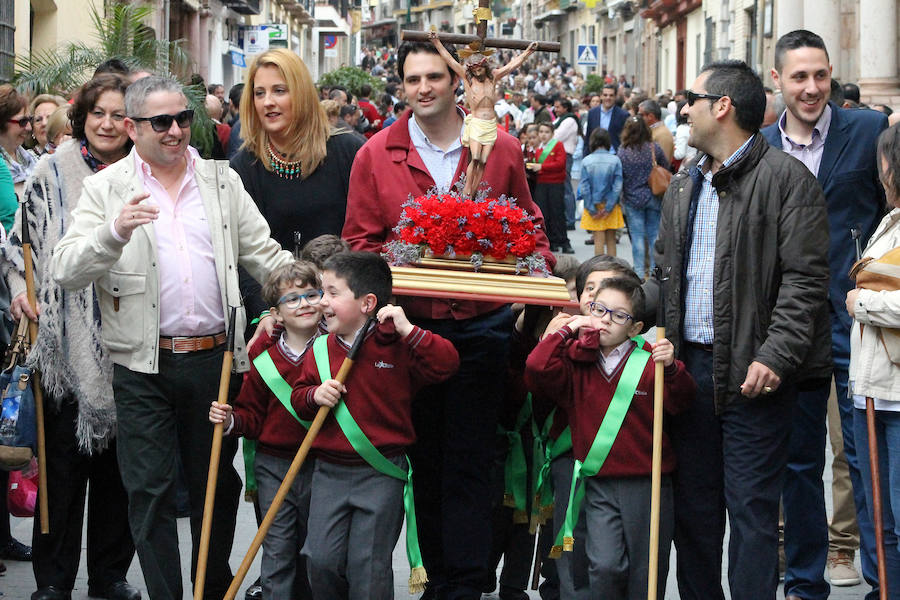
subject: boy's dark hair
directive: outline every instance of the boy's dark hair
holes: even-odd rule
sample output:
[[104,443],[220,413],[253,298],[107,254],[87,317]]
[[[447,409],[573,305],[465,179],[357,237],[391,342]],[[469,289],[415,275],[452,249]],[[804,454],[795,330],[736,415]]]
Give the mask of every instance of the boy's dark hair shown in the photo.
[[710,72],[706,81],[706,93],[726,96],[730,98],[735,111],[736,124],[743,130],[750,133],[757,133],[764,119],[766,104],[766,98],[761,79],[747,64],[739,60],[724,60],[711,63],[703,67],[701,73]]
[[295,260],[271,271],[262,287],[261,296],[268,306],[275,308],[284,288],[296,285],[300,287],[310,286],[318,289],[321,283],[316,265],[310,262],[301,260]]
[[592,153],[599,148],[603,148],[609,150],[611,146],[611,138],[607,130],[600,128],[595,128],[591,134],[589,144],[589,151]]
[[[405,61],[408,55],[412,53],[429,53],[440,56],[437,50],[431,42],[419,42],[405,41],[400,45],[397,56],[398,73],[402,82],[405,78]],[[455,46],[441,42],[454,59],[458,62],[460,62]],[[452,79],[457,78],[456,73],[447,65],[448,71]]]
[[571,279],[575,278],[580,266],[579,260],[572,255],[560,254],[556,256],[556,264],[553,270],[553,275],[567,281]]
[[299,259],[313,263],[320,271],[324,269],[324,265],[329,258],[339,253],[350,251],[350,245],[338,236],[333,234],[324,234],[313,239],[303,247],[300,253]]
[[329,258],[324,265],[324,270],[333,272],[336,276],[346,281],[348,287],[353,293],[356,299],[371,293],[376,296],[376,310],[386,305],[392,293],[392,276],[389,265],[377,254],[368,252],[341,252]]
[[399,116],[405,111],[407,107],[407,103],[403,101],[399,101],[394,105],[393,110],[394,114]]
[[776,71],[781,74],[783,66],[784,56],[787,51],[807,47],[822,49],[826,55],[826,59],[830,61],[824,41],[820,36],[807,30],[798,29],[787,33],[778,40],[775,47],[774,64]]
[[359,93],[359,97],[368,99],[372,92],[372,86],[364,82],[358,89]]
[[642,315],[644,314],[646,301],[645,296],[640,279],[636,277],[625,276],[617,276],[604,279],[598,285],[597,293],[605,289],[611,289],[619,291],[623,293],[630,298],[632,306],[631,309],[631,314],[635,322],[642,320]]
[[575,277],[577,295],[580,297],[584,290],[585,283],[590,273],[598,271],[610,271],[625,277],[631,276],[635,278],[640,282],[640,280],[628,263],[622,259],[617,257],[601,254],[592,257],[581,264]]

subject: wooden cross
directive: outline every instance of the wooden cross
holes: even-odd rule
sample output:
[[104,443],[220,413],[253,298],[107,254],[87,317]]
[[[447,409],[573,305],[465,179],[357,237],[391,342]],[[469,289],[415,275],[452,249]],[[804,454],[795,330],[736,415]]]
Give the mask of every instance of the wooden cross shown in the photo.
[[[488,21],[491,19],[490,0],[478,0],[478,7],[475,12],[475,18],[477,25],[477,35],[438,33],[437,37],[440,41],[456,45],[467,45],[479,42],[481,50],[489,47],[505,49],[525,50],[532,42],[528,40],[499,38],[487,38]],[[401,30],[401,40],[418,41],[429,41],[429,33],[424,31]],[[560,53],[560,42],[539,42],[537,51]]]

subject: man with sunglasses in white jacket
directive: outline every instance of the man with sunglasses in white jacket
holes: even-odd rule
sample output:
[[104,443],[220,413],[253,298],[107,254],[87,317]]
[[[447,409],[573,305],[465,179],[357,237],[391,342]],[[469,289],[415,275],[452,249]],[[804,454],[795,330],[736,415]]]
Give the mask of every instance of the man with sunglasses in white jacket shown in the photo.
[[[77,289],[94,283],[102,321],[102,337],[114,364],[113,383],[118,419],[118,458],[129,500],[129,521],[149,594],[152,599],[181,600],[183,594],[175,515],[176,446],[180,450],[190,494],[192,546],[192,581],[195,571],[213,428],[207,422],[208,407],[216,396],[223,357],[229,307],[241,305],[237,271],[239,264],[261,282],[271,269],[293,260],[270,236],[269,228],[237,176],[225,163],[203,160],[188,145],[193,114],[177,81],[150,76],[132,84],[126,94],[126,129],[135,146],[127,157],[87,179],[67,232],[55,249],[51,266],[55,277],[63,287]],[[229,563],[241,482],[232,465],[237,442],[225,439],[220,460],[204,598],[222,598],[232,578]],[[234,365],[239,373],[248,370],[249,364],[242,336],[236,336]],[[246,318],[239,307],[234,331],[243,332]],[[234,377],[232,393],[237,391],[241,378]]]

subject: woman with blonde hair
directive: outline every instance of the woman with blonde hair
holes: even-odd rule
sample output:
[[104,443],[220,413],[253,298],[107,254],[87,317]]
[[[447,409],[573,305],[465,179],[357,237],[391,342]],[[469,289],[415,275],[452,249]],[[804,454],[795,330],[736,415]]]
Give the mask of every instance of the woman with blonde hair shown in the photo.
[[72,129],[71,122],[69,118],[69,105],[59,107],[47,118],[46,125],[46,141],[45,152],[52,155],[63,142],[72,138]]
[[[231,166],[242,178],[245,188],[269,223],[272,237],[286,248],[301,246],[323,234],[340,235],[343,227],[351,167],[357,151],[362,144],[355,136],[337,133],[331,126],[306,66],[297,55],[286,49],[272,49],[258,56],[249,67],[240,103],[242,148],[231,160]],[[263,547],[261,572],[263,598],[311,598],[305,567],[298,553],[306,535],[304,530],[287,558]],[[290,458],[268,454],[261,446],[252,463],[258,472],[265,471],[267,477],[259,477],[258,499],[261,511],[266,512],[277,490],[262,483],[283,479],[290,465]],[[293,487],[307,493],[293,492],[276,517],[276,522],[305,522],[309,507],[308,482],[312,470],[304,482],[302,473]],[[258,285],[248,277],[242,277],[242,291],[248,311],[252,314],[268,313],[270,306],[262,301]],[[273,319],[262,318],[263,328],[271,328]],[[251,351],[261,348],[260,344],[251,344]]]

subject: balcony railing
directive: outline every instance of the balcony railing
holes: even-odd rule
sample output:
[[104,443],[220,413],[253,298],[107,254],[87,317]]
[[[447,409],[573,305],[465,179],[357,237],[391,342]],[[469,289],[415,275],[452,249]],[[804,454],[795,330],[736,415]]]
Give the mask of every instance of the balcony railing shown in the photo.
[[238,13],[248,15],[256,15],[260,14],[260,0],[223,0],[224,5]]

